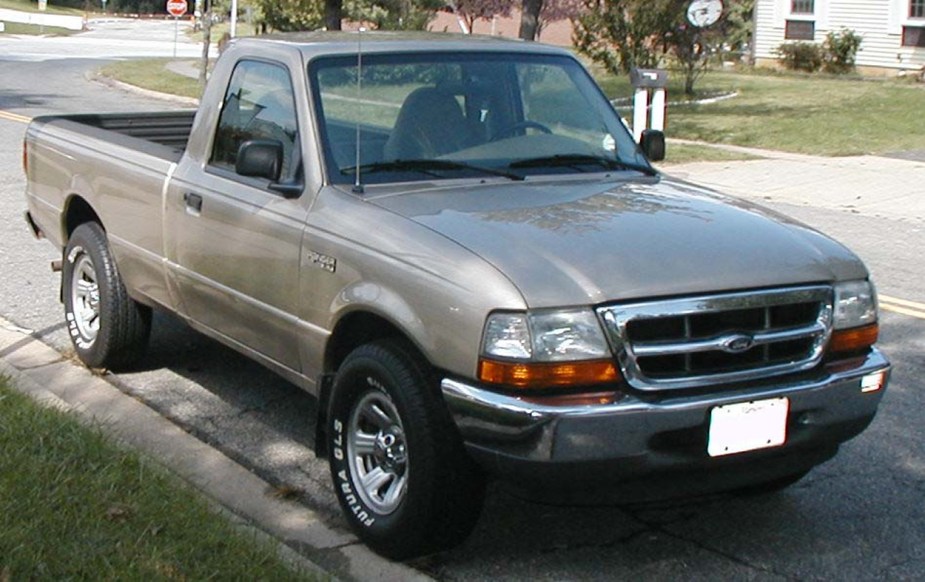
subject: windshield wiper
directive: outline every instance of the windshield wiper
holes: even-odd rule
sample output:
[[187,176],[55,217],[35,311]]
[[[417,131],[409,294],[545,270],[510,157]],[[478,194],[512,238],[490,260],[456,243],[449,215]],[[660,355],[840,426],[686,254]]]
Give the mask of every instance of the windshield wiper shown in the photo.
[[610,170],[622,169],[638,171],[654,177],[658,172],[650,166],[600,156],[581,154],[559,154],[555,155],[524,159],[509,163],[509,168],[569,167],[580,169],[584,166],[595,165]]
[[[434,171],[447,170],[467,170],[489,175],[504,177],[516,181],[525,180],[523,175],[499,169],[484,167],[456,161],[436,159],[414,159],[410,160],[399,160],[376,162],[359,166],[360,174],[395,171],[414,171],[436,176],[440,176]],[[340,169],[342,175],[355,174],[357,170],[355,166]]]

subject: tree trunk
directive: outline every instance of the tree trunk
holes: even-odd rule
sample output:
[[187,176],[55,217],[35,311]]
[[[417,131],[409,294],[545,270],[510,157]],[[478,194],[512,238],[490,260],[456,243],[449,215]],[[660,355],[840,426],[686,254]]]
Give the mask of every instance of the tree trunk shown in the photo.
[[519,38],[529,41],[535,41],[537,36],[539,25],[539,15],[543,5],[543,0],[522,0],[522,12],[519,33]]
[[341,30],[342,12],[342,0],[324,0],[324,14],[325,26],[327,30]]

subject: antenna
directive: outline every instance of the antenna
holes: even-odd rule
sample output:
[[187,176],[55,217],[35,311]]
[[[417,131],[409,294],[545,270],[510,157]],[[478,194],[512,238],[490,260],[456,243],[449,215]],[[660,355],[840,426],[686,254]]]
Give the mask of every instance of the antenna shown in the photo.
[[[364,191],[361,178],[361,139],[360,116],[358,115],[356,123],[355,170],[355,183],[352,191],[357,194],[362,194]],[[359,27],[357,32],[358,36],[357,71],[356,96],[358,113],[362,105],[361,97],[362,83],[362,36],[365,31],[365,27]]]

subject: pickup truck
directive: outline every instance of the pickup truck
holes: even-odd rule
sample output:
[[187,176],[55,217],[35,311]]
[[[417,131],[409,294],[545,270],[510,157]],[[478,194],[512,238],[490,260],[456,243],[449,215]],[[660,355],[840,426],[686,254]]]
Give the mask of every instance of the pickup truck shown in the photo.
[[369,547],[397,560],[445,549],[466,539],[478,518],[489,479],[500,480],[517,493],[560,503],[632,502],[733,490],[779,490],[799,479],[871,423],[886,388],[891,365],[876,347],[879,308],[866,266],[848,249],[810,228],[761,207],[664,175],[649,164],[664,154],[664,135],[648,130],[638,144],[588,73],[568,51],[538,44],[447,35],[302,33],[233,42],[220,57],[196,112],[60,115],[35,118],[25,136],[27,219],[33,232],[61,249],[63,311],[76,353],[89,368],[127,369],[143,356],[155,308],[176,314],[194,328],[256,360],[318,398],[316,453],[329,459],[333,485],[347,520]]

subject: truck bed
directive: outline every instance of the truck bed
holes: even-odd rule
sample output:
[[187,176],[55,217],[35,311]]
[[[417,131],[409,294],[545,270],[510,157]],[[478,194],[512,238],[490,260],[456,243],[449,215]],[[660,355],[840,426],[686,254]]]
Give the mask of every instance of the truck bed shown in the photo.
[[195,110],[169,111],[141,113],[136,112],[126,113],[56,115],[39,117],[35,121],[49,125],[66,125],[70,130],[85,133],[95,138],[113,142],[125,147],[147,153],[174,162],[178,161],[184,151],[190,135],[195,115]]

